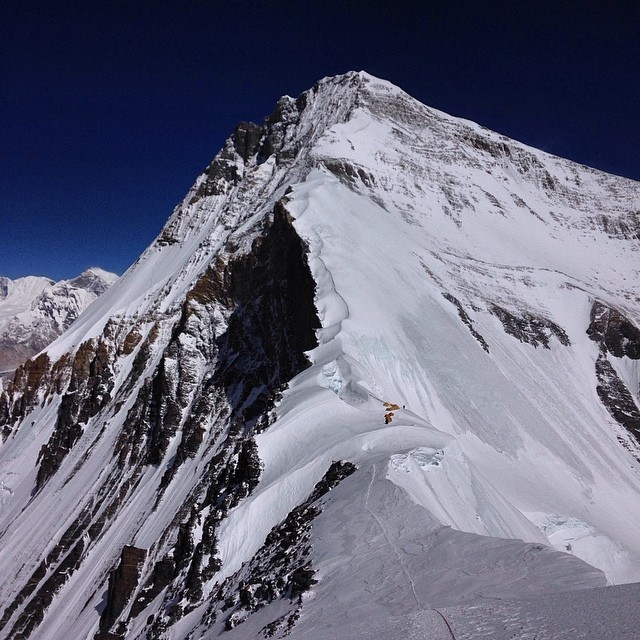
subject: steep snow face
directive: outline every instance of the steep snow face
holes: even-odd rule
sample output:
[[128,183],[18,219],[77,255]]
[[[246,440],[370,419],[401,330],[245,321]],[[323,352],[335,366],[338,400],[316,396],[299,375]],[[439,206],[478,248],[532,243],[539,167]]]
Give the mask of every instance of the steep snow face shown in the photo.
[[117,275],[98,268],[91,268],[76,278],[55,282],[47,278],[30,276],[13,280],[6,278],[0,278],[0,373],[6,373],[45,347],[66,330],[88,305],[111,286],[118,279]]
[[313,638],[392,619],[430,620],[440,637],[450,637],[434,608],[480,608],[487,599],[536,596],[573,590],[640,580],[640,544],[634,532],[640,519],[638,364],[640,349],[638,278],[640,184],[561,160],[420,104],[396,87],[361,72],[325,79],[296,99],[284,97],[262,127],[242,122],[172,215],[161,234],[130,270],[37,359],[21,367],[0,400],[0,536],[0,624],[6,637],[234,638],[272,637]]

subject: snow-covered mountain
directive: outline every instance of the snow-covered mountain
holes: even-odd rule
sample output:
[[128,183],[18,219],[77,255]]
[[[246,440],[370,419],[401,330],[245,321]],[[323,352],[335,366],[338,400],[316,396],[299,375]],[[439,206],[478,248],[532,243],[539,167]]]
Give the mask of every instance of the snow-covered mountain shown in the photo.
[[98,268],[90,268],[75,278],[57,282],[45,277],[28,276],[13,280],[0,276],[0,375],[8,373],[44,348],[65,331],[87,306],[117,280],[117,275]]
[[592,588],[640,581],[639,322],[640,184],[563,160],[424,106],[388,82],[355,72],[323,80],[296,99],[284,96],[262,126],[242,122],[172,215],[161,233],[135,264],[42,354],[19,369],[0,400],[0,597],[2,638],[264,638],[398,638],[398,629],[432,638],[473,637],[474,631],[501,627],[504,637],[525,637],[537,623],[565,634],[571,609],[584,602],[607,614],[608,625],[592,638],[622,638],[637,623],[637,585],[619,586],[613,599]]

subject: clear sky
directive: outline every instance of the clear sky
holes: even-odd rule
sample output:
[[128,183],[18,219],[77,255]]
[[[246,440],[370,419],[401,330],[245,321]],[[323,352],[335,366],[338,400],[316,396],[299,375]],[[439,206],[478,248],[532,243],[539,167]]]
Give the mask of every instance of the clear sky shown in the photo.
[[91,265],[122,273],[155,237],[176,205],[240,120],[262,121],[281,94],[298,95],[322,77],[360,69],[389,80],[428,105],[468,119],[542,149],[617,174],[640,180],[640,3],[636,1],[459,1],[239,0],[1,0],[0,5],[0,274],[13,278],[31,274],[68,279]]

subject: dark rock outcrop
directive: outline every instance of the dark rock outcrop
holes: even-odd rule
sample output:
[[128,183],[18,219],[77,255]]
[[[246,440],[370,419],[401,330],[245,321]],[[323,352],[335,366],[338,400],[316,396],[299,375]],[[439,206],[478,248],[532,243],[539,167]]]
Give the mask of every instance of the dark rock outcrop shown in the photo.
[[[640,408],[631,390],[629,390],[610,362],[610,357],[621,358],[625,356],[634,360],[640,359],[640,330],[618,310],[609,307],[597,301],[591,309],[591,321],[587,331],[590,338],[600,346],[600,352],[595,364],[597,383],[596,391],[602,403],[614,419],[623,427],[640,447]],[[628,444],[621,440],[622,445],[629,448]],[[640,390],[634,390],[637,394]]]
[[264,133],[261,126],[251,122],[241,122],[236,127],[232,137],[234,147],[239,156],[246,162],[255,154],[258,149],[260,141]]
[[[225,143],[224,147],[211,162],[204,172],[204,177],[190,201],[192,203],[208,196],[225,194],[242,179],[242,164],[247,165],[253,158],[259,165],[272,155],[276,156],[276,162],[293,158],[296,149],[283,150],[287,127],[298,119],[298,107],[292,98],[282,98],[278,103],[274,112],[267,118],[262,126],[249,122],[242,122],[237,125],[232,135]],[[169,234],[162,234],[160,245],[173,244],[174,238]]]
[[541,346],[549,350],[550,338],[555,337],[563,346],[569,346],[570,342],[569,338],[565,331],[558,325],[547,318],[536,316],[528,312],[523,312],[520,316],[516,316],[500,306],[493,304],[488,309],[497,316],[503,325],[505,332],[524,343],[530,344],[535,347]]
[[306,247],[295,231],[290,217],[282,203],[275,206],[273,221],[266,234],[255,241],[251,252],[229,263],[223,277],[228,297],[233,301],[234,309],[229,318],[227,331],[218,340],[219,359],[214,378],[223,386],[234,416],[241,415],[250,425],[271,405],[275,391],[310,364],[304,352],[317,346],[315,331],[320,325],[314,303],[315,285],[306,261]]
[[476,330],[471,319],[464,309],[459,300],[450,293],[442,293],[443,297],[453,304],[456,308],[459,316],[462,321],[467,327],[473,336],[483,349],[485,352],[489,353],[489,348],[487,343],[483,336]]
[[615,420],[627,430],[640,446],[640,410],[631,393],[614,369],[604,353],[600,353],[596,362],[596,374],[598,382],[596,390],[601,401]]
[[82,434],[82,425],[104,408],[111,398],[110,393],[113,386],[113,377],[111,366],[113,358],[108,344],[102,340],[89,340],[79,347],[72,362],[70,380],[66,393],[62,397],[58,411],[58,416],[54,430],[47,443],[42,446],[38,458],[39,466],[36,482],[35,491],[40,490],[46,481],[55,473],[66,456]]
[[100,631],[108,632],[125,608],[138,584],[141,568],[146,556],[145,550],[130,546],[125,546],[122,551],[118,567],[112,571],[109,577],[109,582],[106,606],[100,618]]
[[497,141],[481,134],[469,133],[462,138],[474,148],[485,153],[498,162],[507,162],[523,175],[529,175],[535,177],[541,186],[548,191],[556,191],[561,187],[557,179],[551,175],[536,155],[510,143],[506,138],[502,141]]
[[[296,233],[284,205],[277,204],[271,221],[255,240],[249,252],[214,262],[202,275],[187,296],[170,341],[153,376],[141,386],[138,397],[127,418],[118,447],[121,465],[144,459],[144,464],[164,464],[168,441],[175,437],[179,441],[160,483],[162,491],[168,488],[180,467],[203,447],[216,442],[217,451],[184,507],[166,533],[173,540],[168,554],[157,559],[131,609],[135,616],[165,588],[165,613],[156,617],[149,629],[150,638],[161,633],[165,626],[199,605],[202,598],[202,584],[220,568],[217,552],[217,528],[230,509],[251,493],[260,478],[262,466],[252,434],[269,425],[269,413],[283,386],[310,364],[304,352],[316,346],[315,328],[320,326],[314,303],[315,286],[306,261],[306,247]],[[189,375],[191,361],[206,371],[200,384]],[[214,322],[220,308],[228,310],[226,329]],[[304,583],[305,574],[297,573],[296,590]],[[183,604],[175,607],[173,597],[180,592]],[[185,343],[198,346],[190,352],[181,351]],[[147,454],[139,449],[146,436]]]
[[608,237],[623,240],[629,240],[633,241],[640,240],[640,211],[628,211],[627,213],[618,216],[614,216],[603,213],[589,218],[590,227],[601,229]]
[[28,360],[16,369],[12,380],[4,391],[0,392],[0,426],[2,430],[2,439],[5,440],[11,432],[13,426],[17,421],[26,417],[36,404],[38,399],[38,393],[45,389],[50,378],[51,364],[49,358],[45,353],[32,360]]
[[[228,630],[239,625],[251,614],[277,599],[289,600],[291,609],[287,614],[267,625],[263,631],[269,637],[293,624],[299,615],[303,594],[317,582],[311,560],[311,528],[314,520],[322,511],[322,498],[343,480],[357,470],[351,462],[335,461],[330,467],[306,500],[290,512],[285,520],[272,529],[261,548],[254,556],[238,573],[223,584],[217,598],[218,602],[226,602],[222,611],[227,611],[225,625]],[[220,612],[212,609],[209,614],[214,619]],[[237,594],[232,587],[238,584],[240,588]]]
[[373,175],[361,167],[342,160],[327,160],[323,161],[326,168],[339,178],[344,184],[350,187],[354,186],[359,181],[366,187],[374,187],[376,183]]
[[154,599],[164,588],[168,586],[176,575],[175,566],[174,562],[167,558],[155,563],[150,579],[143,590],[141,590],[132,607],[130,617],[134,618],[142,612],[146,605]]
[[599,302],[595,302],[591,311],[591,321],[586,333],[596,342],[614,356],[619,357],[627,356],[632,359],[640,359],[640,330],[618,310],[606,306]]

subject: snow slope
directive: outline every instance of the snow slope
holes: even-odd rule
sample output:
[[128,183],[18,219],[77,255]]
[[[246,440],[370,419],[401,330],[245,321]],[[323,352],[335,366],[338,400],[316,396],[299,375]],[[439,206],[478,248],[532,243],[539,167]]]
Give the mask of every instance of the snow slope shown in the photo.
[[[46,363],[23,370],[4,397],[4,439],[0,452],[0,592],[7,638],[35,632],[45,638],[90,637],[107,632],[126,638],[256,638],[392,637],[391,626],[440,637],[473,637],[474,619],[486,637],[532,637],[534,627],[549,629],[547,637],[572,637],[570,610],[606,584],[640,582],[640,468],[632,418],[638,410],[640,184],[559,159],[420,104],[395,86],[361,72],[325,79],[296,100],[285,96],[262,128],[243,122],[176,210],[158,238],[133,267],[46,350]],[[610,615],[623,608],[616,630],[633,628],[627,590],[624,597],[598,600]],[[605,340],[594,339],[594,303],[610,311]],[[592,632],[582,624],[579,637],[633,637]],[[343,475],[330,481],[335,461],[344,461]],[[614,373],[604,385],[605,361]],[[315,328],[316,346],[304,336]],[[317,328],[307,306],[316,308]]]
[[496,640],[557,640],[571,638],[589,638],[605,640],[627,639],[634,640],[639,638],[637,608],[638,584],[589,589],[521,599],[503,598],[490,598],[479,604],[423,611],[400,616],[371,617],[366,621],[347,621],[337,630],[330,627],[318,628],[313,631],[312,640],[333,640],[338,637],[351,637],[366,640],[379,640],[383,638],[404,638],[408,640],[452,640],[467,640],[485,638]]

